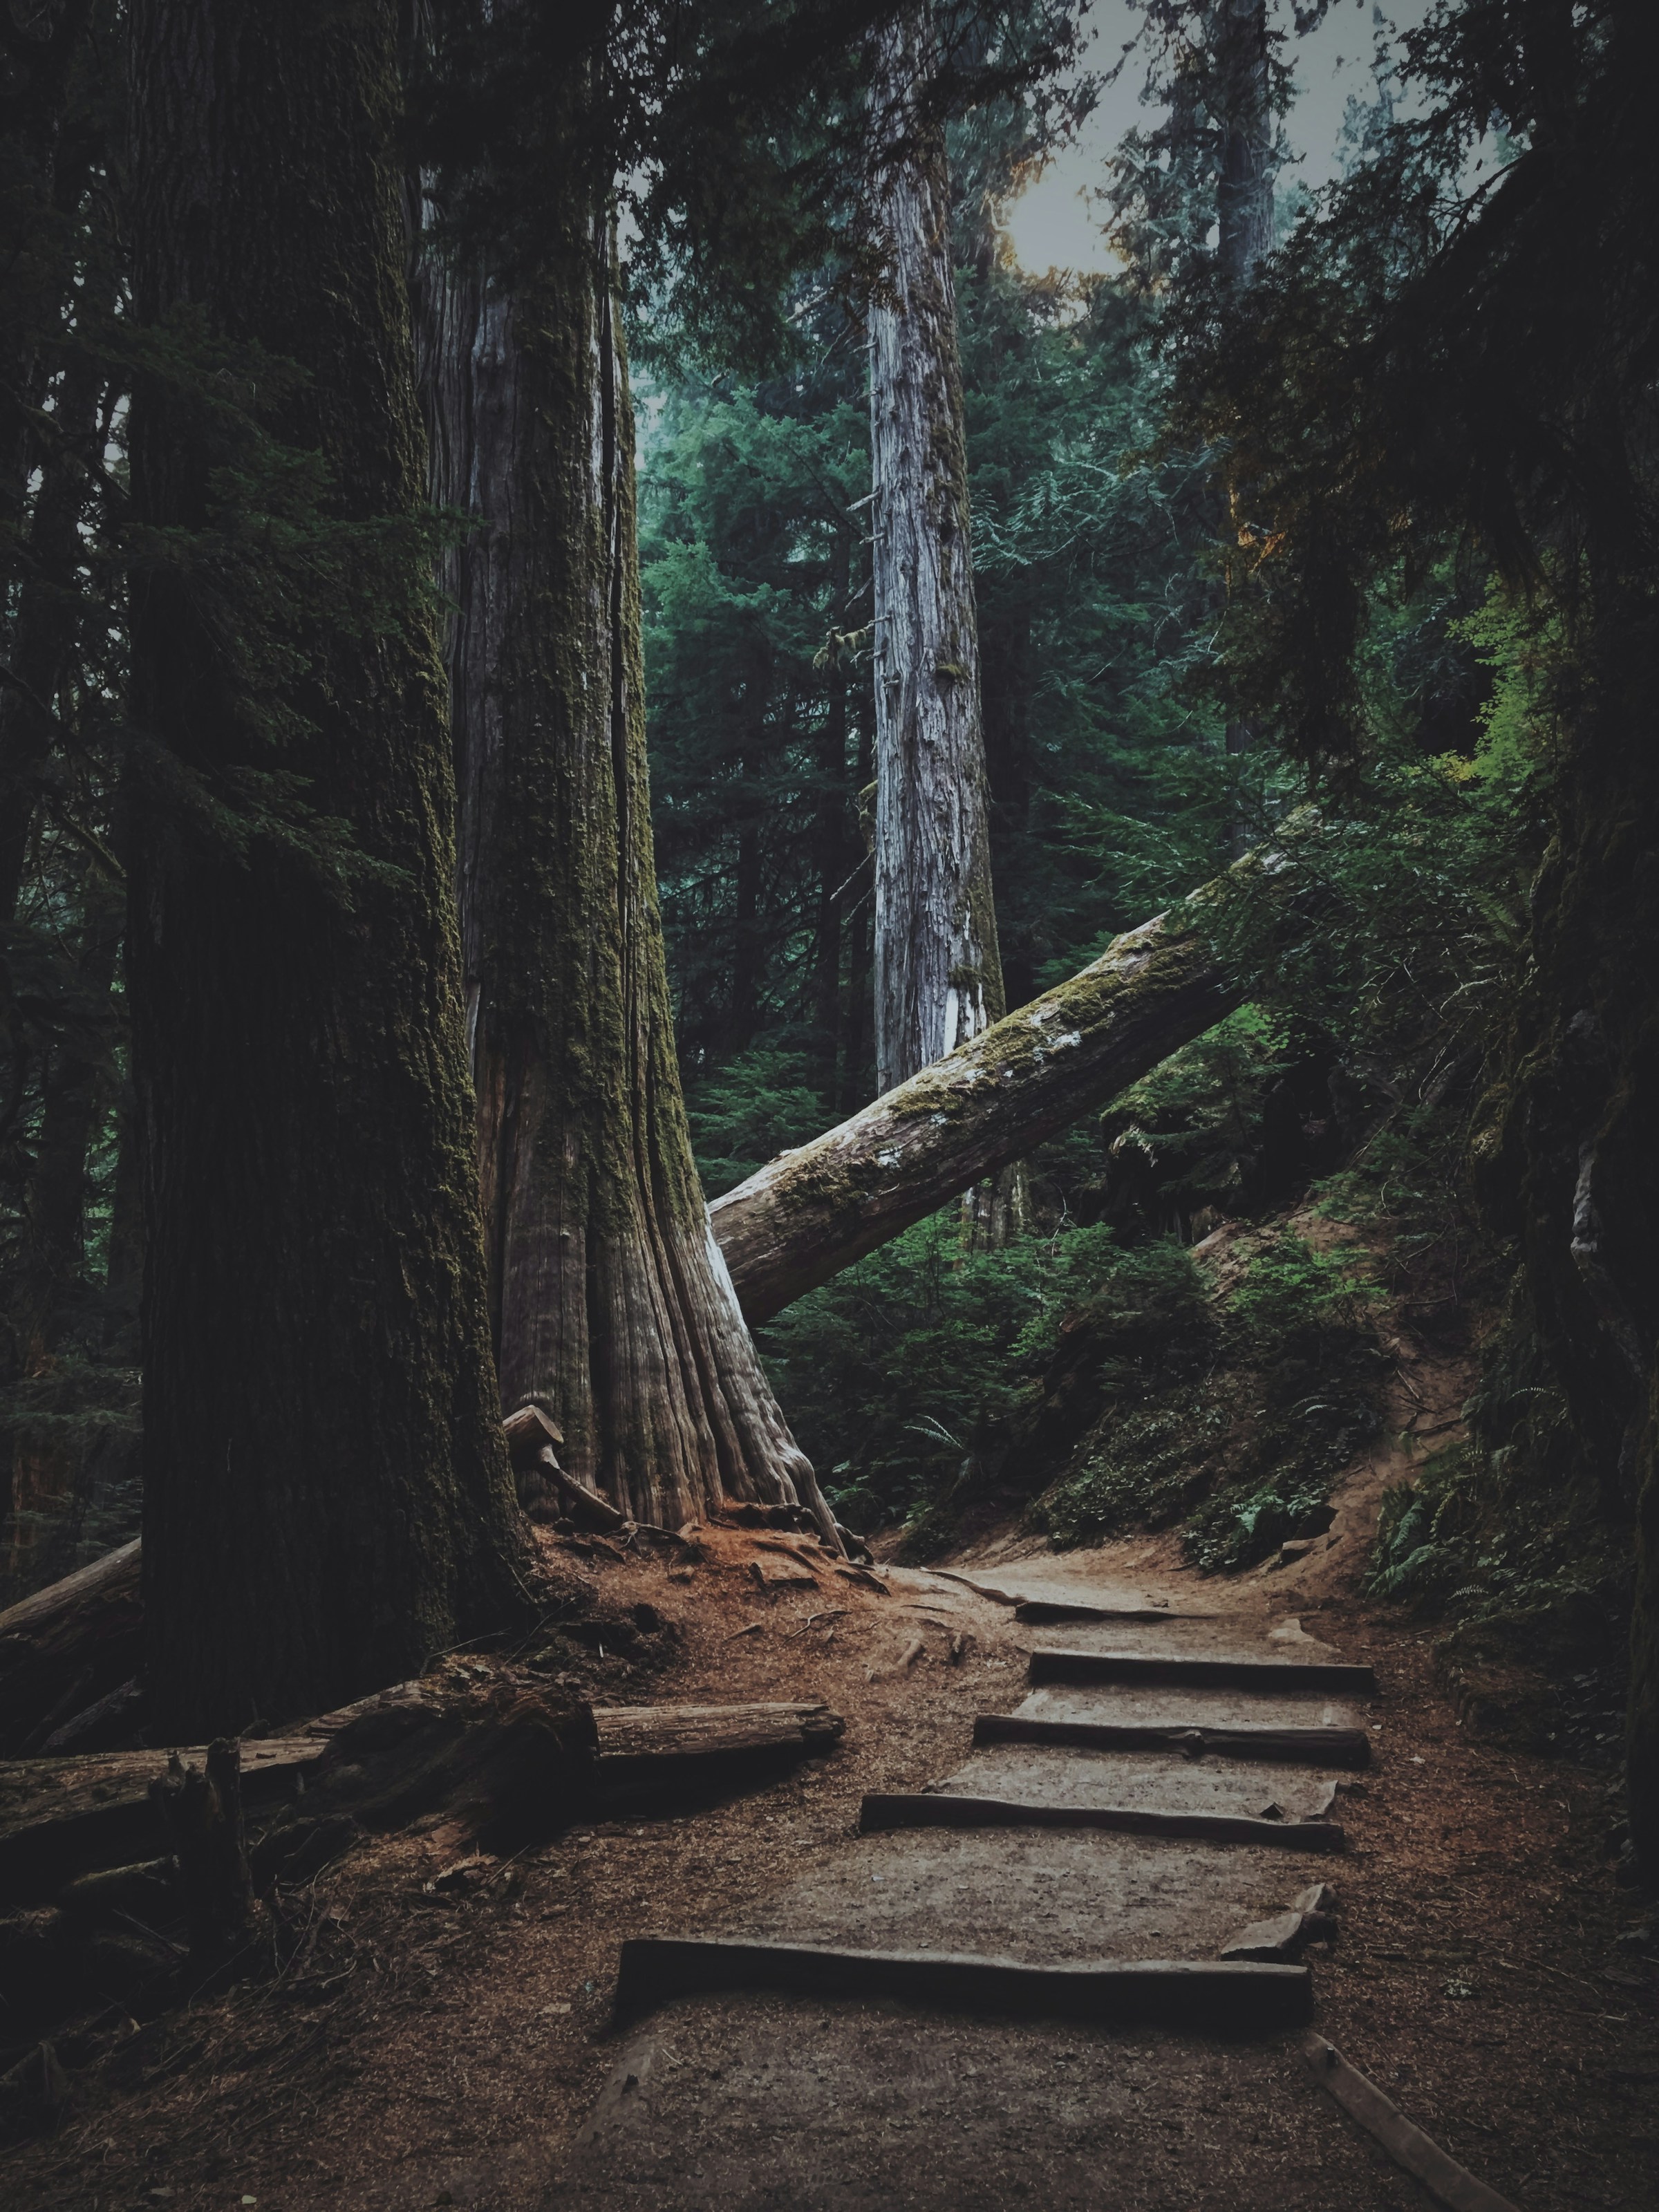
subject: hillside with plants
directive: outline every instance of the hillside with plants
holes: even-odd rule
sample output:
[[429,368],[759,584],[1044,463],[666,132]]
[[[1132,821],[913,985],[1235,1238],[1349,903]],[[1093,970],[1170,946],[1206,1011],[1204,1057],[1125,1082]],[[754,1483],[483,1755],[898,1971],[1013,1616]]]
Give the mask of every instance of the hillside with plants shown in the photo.
[[[759,1340],[781,1401],[843,1518],[920,1559],[1010,1520],[1068,1547],[1133,1528],[1173,1528],[1206,1571],[1235,1571],[1328,1524],[1332,1482],[1383,1434],[1401,1334],[1467,1374],[1468,1433],[1426,1457],[1386,1498],[1372,1585],[1494,1650],[1548,1658],[1559,1682],[1590,1669],[1604,1706],[1622,1694],[1632,1563],[1572,1436],[1490,1162],[1516,1067],[1530,896],[1553,836],[1567,696],[1583,663],[1575,609],[1468,515],[1425,515],[1344,550],[1343,653],[1317,680],[1340,688],[1342,720],[1309,739],[1304,640],[1327,645],[1274,579],[1321,457],[1263,383],[1331,283],[1364,281],[1362,347],[1460,236],[1459,182],[1483,149],[1465,87],[1497,34],[1477,9],[1380,52],[1371,104],[1351,101],[1337,182],[1280,197],[1278,256],[1258,271],[1256,349],[1240,341],[1205,240],[1216,211],[1202,87],[1118,149],[1100,189],[1120,266],[1104,276],[1024,270],[1004,222],[1020,186],[1056,149],[1018,102],[976,110],[951,126],[952,208],[998,920],[1011,1005],[1078,970],[1121,930],[1170,907],[1310,799],[1318,813],[1289,931],[1246,908],[1218,924],[1242,1007],[1030,1160],[1024,1232],[987,1250],[949,1212],[911,1230],[766,1324]],[[802,278],[792,361],[763,380],[657,370],[642,457],[643,573],[659,847],[688,1108],[705,1187],[717,1194],[871,1097],[872,743],[868,435],[860,352],[832,277]],[[1150,87],[1164,99],[1192,80],[1173,10],[1152,9]],[[1277,50],[1273,103],[1294,123],[1294,45]]]

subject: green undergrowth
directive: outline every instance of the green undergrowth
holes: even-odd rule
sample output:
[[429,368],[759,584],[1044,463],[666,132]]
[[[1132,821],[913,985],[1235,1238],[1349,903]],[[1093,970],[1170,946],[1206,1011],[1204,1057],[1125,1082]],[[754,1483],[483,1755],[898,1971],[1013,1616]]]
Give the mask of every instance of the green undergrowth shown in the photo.
[[[1243,1269],[1203,1297],[1182,1344],[1165,1341],[1153,1365],[1135,1375],[1115,1372],[1109,1322],[1084,1353],[1103,1352],[1101,1411],[1033,1506],[1031,1518],[1060,1547],[1088,1543],[1132,1528],[1161,1528],[1182,1522],[1187,1554],[1206,1571],[1237,1570],[1263,1558],[1287,1539],[1319,1533],[1331,1520],[1327,1501],[1334,1478],[1377,1427],[1382,1363],[1371,1317],[1372,1294],[1346,1254],[1320,1252],[1288,1226],[1257,1240]],[[1096,1330],[1091,1316],[1081,1322],[1085,1339]]]
[[1440,1626],[1436,1656],[1445,1670],[1522,1669],[1549,1683],[1553,1698],[1537,1748],[1556,1744],[1585,1756],[1611,1756],[1622,1732],[1620,1714],[1626,1687],[1633,1561],[1577,1455],[1561,1392],[1546,1364],[1533,1319],[1519,1286],[1482,1350],[1480,1382],[1467,1407],[1468,1435],[1426,1460],[1413,1477],[1384,1493],[1366,1589]]
[[1370,1316],[1373,1295],[1345,1254],[1320,1252],[1289,1227],[1249,1233],[1230,1248],[1218,1274],[1173,1238],[1126,1243],[1109,1224],[1022,1240],[1000,1253],[967,1255],[951,1215],[923,1224],[781,1315],[760,1337],[781,1402],[845,1521],[866,1529],[902,1524],[906,1556],[931,1557],[992,1520],[1021,1512],[1058,1547],[1184,1522],[1188,1552],[1206,1571],[1237,1569],[1265,1556],[1285,1539],[1327,1525],[1331,1480],[1375,1428],[1382,1364]]

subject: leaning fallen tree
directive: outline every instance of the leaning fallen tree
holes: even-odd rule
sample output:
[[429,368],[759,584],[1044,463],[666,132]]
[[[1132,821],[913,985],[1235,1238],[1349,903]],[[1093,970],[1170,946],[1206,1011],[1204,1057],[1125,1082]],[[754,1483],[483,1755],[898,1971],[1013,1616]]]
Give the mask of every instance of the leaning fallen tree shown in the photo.
[[1250,854],[1174,910],[1117,938],[1089,968],[995,1024],[809,1145],[782,1154],[710,1206],[710,1221],[747,1321],[755,1326],[1104,1103],[1223,1018],[1243,997],[1232,969],[1217,953],[1215,925],[1226,902],[1290,883],[1285,854]]

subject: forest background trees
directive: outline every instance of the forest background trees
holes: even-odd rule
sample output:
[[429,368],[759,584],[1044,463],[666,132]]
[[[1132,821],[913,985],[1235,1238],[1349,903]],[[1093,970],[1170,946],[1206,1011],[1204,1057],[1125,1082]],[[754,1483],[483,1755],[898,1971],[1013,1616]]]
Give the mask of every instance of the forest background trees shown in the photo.
[[[1152,0],[1133,64],[1155,98],[1102,177],[1117,269],[1074,282],[1022,269],[1002,213],[1085,102],[1064,10],[936,9],[994,921],[1008,1003],[1079,969],[1312,794],[1324,828],[1306,857],[1298,930],[1253,917],[1248,901],[1214,926],[1238,1010],[1029,1167],[1034,1217],[1005,1253],[965,1253],[947,1217],[789,1307],[762,1338],[763,1369],[720,1296],[692,1158],[710,1193],[874,1094],[880,837],[869,386],[882,264],[869,189],[869,86],[890,9],[439,11],[436,45],[401,47],[371,0],[347,12],[327,84],[276,41],[260,81],[337,115],[340,146],[284,131],[251,87],[246,144],[354,214],[326,242],[349,283],[321,285],[296,229],[215,185],[178,43],[218,3],[14,6],[4,20],[0,925],[3,925],[6,1574],[14,1592],[136,1525],[140,1222],[149,1225],[149,1507],[242,1500],[201,1538],[338,1591],[362,1516],[407,1646],[517,1600],[519,1539],[495,1428],[495,1362],[511,1398],[543,1401],[577,1468],[642,1514],[745,1486],[810,1499],[814,1462],[841,1516],[902,1522],[918,1547],[983,1510],[1027,1509],[1064,1540],[1140,1519],[1182,1520],[1195,1558],[1256,1558],[1317,1512],[1331,1474],[1377,1413],[1364,1292],[1280,1219],[1305,1193],[1359,1224],[1385,1220],[1390,1279],[1418,1326],[1479,1351],[1471,1437],[1391,1501],[1376,1563],[1378,1586],[1613,1684],[1634,1610],[1637,1729],[1656,1723],[1648,1221],[1652,482],[1646,391],[1655,207],[1638,102],[1652,27],[1630,0],[1451,0],[1395,49],[1346,133],[1346,174],[1322,197],[1275,179],[1301,23],[1256,0]],[[1222,1215],[1277,1225],[1219,1321],[1197,1290],[1188,1247]],[[1228,1459],[1213,1376],[1267,1372],[1257,1449]],[[447,641],[462,831],[458,905],[440,671]],[[477,1573],[398,1522],[477,1536]],[[483,1203],[459,1170],[479,1099]],[[641,373],[637,500],[626,362]]]

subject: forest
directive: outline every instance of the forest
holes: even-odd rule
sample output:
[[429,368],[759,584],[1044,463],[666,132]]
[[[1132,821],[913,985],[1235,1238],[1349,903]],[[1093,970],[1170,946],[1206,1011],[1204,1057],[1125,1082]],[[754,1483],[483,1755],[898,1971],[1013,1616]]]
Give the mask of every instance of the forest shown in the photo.
[[[720,2166],[734,2122],[690,2106],[659,2168],[599,2093],[634,2011],[763,1974],[784,2071],[831,2081],[853,1998],[1041,2013],[1048,1996],[940,1999],[900,1920],[881,1981],[828,1969],[831,1838],[893,1825],[1022,1670],[1157,1668],[1098,1637],[1173,1606],[1200,1668],[1288,1666],[1378,1688],[1349,1765],[1384,1755],[1342,1927],[1374,1865],[1577,1975],[1592,1924],[1613,1964],[1572,2024],[1495,2027],[1461,2095],[1417,2117],[1526,2204],[1652,2203],[1638,2114],[1659,2069],[1659,170],[1650,118],[1659,15],[1631,0],[0,0],[0,2155],[19,2204],[829,2206],[823,2115],[911,2057],[860,2058],[824,2106],[782,2097],[778,2172]],[[1410,2180],[1271,2179],[1276,2089],[1239,2080],[1235,2179],[1198,2187],[947,2160],[917,2205],[1477,2205],[1326,2082]],[[1328,1899],[1224,1960],[1347,1990],[1313,2013],[1407,2106],[1432,2074],[1411,2021],[1504,1979],[1454,1949],[1412,1997],[1356,2000]],[[1213,1730],[1123,1691],[1110,1731],[1169,1738],[1130,1793],[1149,1821],[1223,1819],[1186,1771]],[[715,1893],[794,1963],[698,1968],[648,1950]],[[1548,2052],[1630,2107],[1523,2155],[1510,2106],[1566,2111]],[[536,2033],[562,2052],[541,2092],[474,2087],[481,2051]],[[1323,1820],[1293,1777],[1324,1755],[1263,1705],[1286,1779],[1245,1826]],[[1028,2097],[1012,2029],[948,2062]],[[961,1936],[951,1972],[1037,1971],[1021,1943]],[[427,2062],[453,2036],[474,2055],[396,2089],[388,2021]],[[1233,2032],[1174,1995],[1098,2015]],[[682,2039],[740,2038],[731,1995]],[[1030,1653],[1014,1620],[1085,1624]]]

